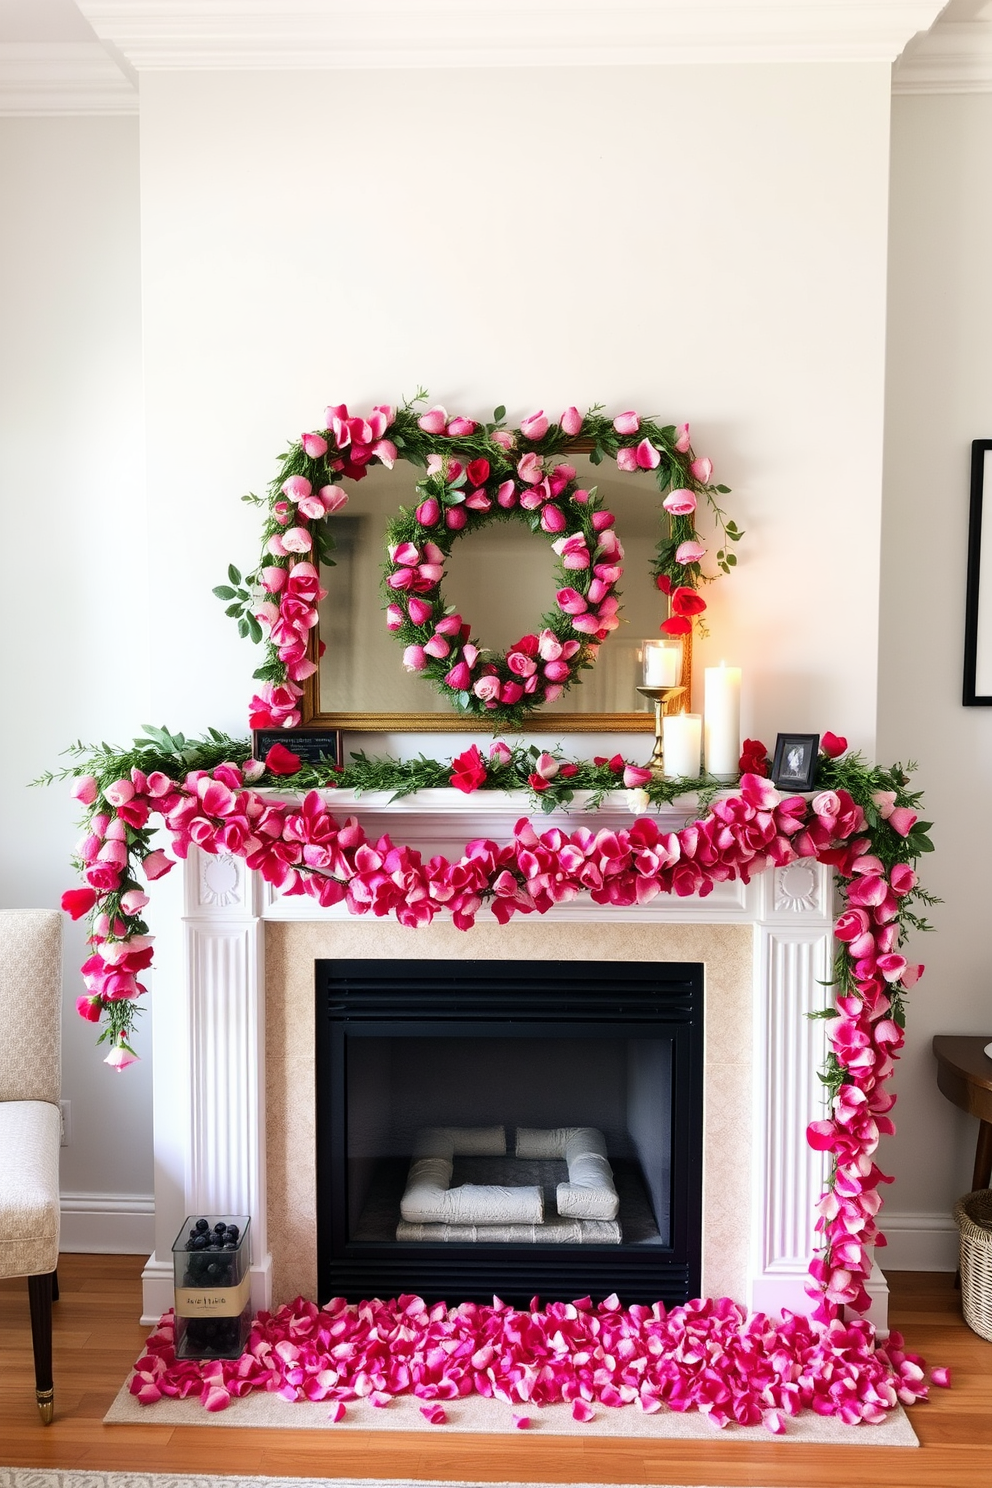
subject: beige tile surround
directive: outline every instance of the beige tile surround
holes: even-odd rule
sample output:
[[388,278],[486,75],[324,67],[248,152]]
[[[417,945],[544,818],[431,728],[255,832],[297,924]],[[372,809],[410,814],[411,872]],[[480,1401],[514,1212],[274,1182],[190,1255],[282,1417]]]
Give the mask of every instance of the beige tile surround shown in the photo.
[[390,923],[362,921],[265,924],[266,1140],[268,1231],[273,1263],[273,1305],[300,1295],[316,1296],[314,961],[334,958],[602,960],[703,962],[705,970],[703,1295],[746,1297],[750,1219],[753,959],[755,929],[742,924],[515,923],[507,927],[481,925],[463,933],[442,921],[415,931]]

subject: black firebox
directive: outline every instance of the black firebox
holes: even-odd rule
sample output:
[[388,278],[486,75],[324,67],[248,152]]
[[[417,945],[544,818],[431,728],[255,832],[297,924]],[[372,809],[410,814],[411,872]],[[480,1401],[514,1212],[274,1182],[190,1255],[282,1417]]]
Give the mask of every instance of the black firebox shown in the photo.
[[[347,960],[316,963],[317,1240],[319,1300],[341,1295],[351,1300],[415,1293],[430,1301],[490,1301],[494,1294],[515,1305],[617,1293],[623,1303],[684,1302],[700,1291],[703,1080],[703,968],[697,964],[634,962]],[[400,1206],[418,1144],[436,1130],[505,1131],[507,1156],[455,1155],[451,1185],[537,1185],[546,1196],[550,1222],[524,1239],[525,1227],[511,1226],[512,1239],[491,1240],[487,1226],[439,1240],[442,1226],[403,1224]],[[619,1209],[607,1243],[595,1225],[580,1225],[582,1242],[550,1243],[558,1182],[571,1178],[563,1162],[530,1163],[516,1156],[520,1133],[591,1129],[603,1139]]]

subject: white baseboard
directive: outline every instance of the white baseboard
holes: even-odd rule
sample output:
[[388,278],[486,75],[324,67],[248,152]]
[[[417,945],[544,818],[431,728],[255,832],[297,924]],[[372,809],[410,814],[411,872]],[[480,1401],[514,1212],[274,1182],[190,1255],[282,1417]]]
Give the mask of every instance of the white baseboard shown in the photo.
[[884,1271],[914,1271],[953,1272],[957,1270],[959,1250],[958,1230],[949,1212],[897,1213],[883,1208],[878,1218],[879,1225],[888,1240],[888,1246],[877,1252],[877,1258]]
[[112,1195],[62,1192],[60,1202],[61,1216],[60,1251],[71,1253],[148,1254],[154,1249],[154,1197],[150,1195]]

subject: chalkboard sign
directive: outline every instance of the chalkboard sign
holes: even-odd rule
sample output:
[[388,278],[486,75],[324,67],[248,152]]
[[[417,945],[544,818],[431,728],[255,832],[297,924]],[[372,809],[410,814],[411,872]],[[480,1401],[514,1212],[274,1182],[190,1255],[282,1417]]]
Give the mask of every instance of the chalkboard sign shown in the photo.
[[307,730],[274,729],[253,731],[253,757],[264,762],[268,750],[275,744],[280,744],[298,756],[304,763],[336,765],[341,763],[341,732],[337,730]]

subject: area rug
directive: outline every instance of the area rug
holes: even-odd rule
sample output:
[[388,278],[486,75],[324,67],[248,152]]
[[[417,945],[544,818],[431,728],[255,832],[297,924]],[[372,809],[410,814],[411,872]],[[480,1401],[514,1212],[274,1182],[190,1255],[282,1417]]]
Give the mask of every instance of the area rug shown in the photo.
[[[719,1429],[745,1441],[775,1437],[830,1444],[919,1445],[901,1406],[927,1397],[923,1361],[904,1351],[902,1337],[894,1332],[883,1345],[864,1321],[815,1326],[805,1316],[750,1314],[728,1299],[695,1301],[666,1310],[662,1304],[624,1308],[614,1296],[594,1306],[588,1298],[518,1311],[495,1298],[491,1306],[465,1302],[455,1309],[408,1296],[353,1304],[337,1297],[321,1308],[301,1298],[255,1318],[245,1350],[237,1359],[177,1358],[174,1313],[164,1314],[104,1420],[109,1424],[223,1424],[298,1429],[502,1432],[710,1440]],[[949,1383],[948,1371],[931,1371],[935,1382]]]
[[[286,1477],[152,1474],[81,1471],[51,1471],[19,1468],[0,1468],[0,1488],[215,1488],[219,1482],[226,1488],[562,1488],[562,1484],[520,1483],[486,1483],[404,1479],[292,1478]],[[623,1485],[577,1484],[567,1488],[623,1488]],[[666,1485],[656,1484],[651,1488],[666,1488]]]
[[343,1417],[335,1423],[329,1402],[287,1401],[276,1393],[258,1392],[234,1399],[223,1412],[208,1413],[197,1399],[166,1398],[144,1406],[131,1394],[127,1380],[103,1420],[112,1425],[214,1426],[365,1431],[448,1431],[499,1435],[521,1430],[559,1436],[700,1440],[729,1439],[767,1444],[775,1440],[839,1445],[916,1447],[920,1444],[905,1412],[898,1406],[878,1425],[849,1426],[835,1417],[822,1417],[809,1410],[787,1420],[785,1434],[773,1438],[762,1425],[714,1427],[700,1411],[678,1412],[664,1409],[650,1415],[631,1407],[597,1407],[589,1422],[575,1421],[570,1404],[512,1406],[502,1401],[475,1396],[442,1403],[444,1419],[432,1424],[423,1414],[423,1402],[412,1396],[395,1397],[386,1407],[375,1407],[366,1400],[348,1401]]

